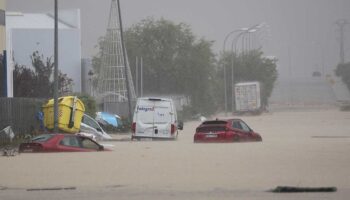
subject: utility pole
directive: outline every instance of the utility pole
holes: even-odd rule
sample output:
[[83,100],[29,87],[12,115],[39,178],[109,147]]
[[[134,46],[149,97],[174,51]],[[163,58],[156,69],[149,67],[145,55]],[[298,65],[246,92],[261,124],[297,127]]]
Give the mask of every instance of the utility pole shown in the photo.
[[140,63],[141,61],[140,65],[141,63],[140,68],[141,68],[140,71],[140,78],[141,76],[140,80],[141,78],[140,82],[141,86],[140,87],[140,96],[143,97],[143,58],[141,55],[141,58]]
[[121,15],[120,2],[121,1],[117,0],[118,11],[119,17],[119,21],[121,41],[123,54],[123,59],[125,67],[125,74],[127,94],[128,104],[128,110],[129,116],[128,116],[130,124],[132,121],[132,117],[131,108],[132,110],[131,101],[130,86],[128,74],[128,69],[127,65],[126,52],[123,35],[123,31],[122,20]]
[[138,57],[137,55],[136,59],[135,70],[136,75],[135,73],[136,80],[135,81],[136,85],[135,86],[136,92],[136,96],[138,97],[142,97],[143,95],[143,58],[142,56]]
[[140,96],[139,95],[139,88],[138,90],[139,85],[138,74],[138,68],[139,68],[138,64],[139,66],[138,61],[138,57],[136,57],[135,66],[135,78],[136,76],[135,81],[135,87],[136,85],[135,89],[136,97]]
[[54,3],[55,3],[54,8],[54,51],[54,132],[57,133],[58,133],[58,0],[55,0]]
[[350,23],[345,19],[340,19],[338,20],[337,20],[335,24],[339,27],[340,39],[339,37],[340,51],[340,64],[344,64],[345,62],[345,53],[344,49],[345,37],[345,33],[344,35],[345,30],[344,27]]

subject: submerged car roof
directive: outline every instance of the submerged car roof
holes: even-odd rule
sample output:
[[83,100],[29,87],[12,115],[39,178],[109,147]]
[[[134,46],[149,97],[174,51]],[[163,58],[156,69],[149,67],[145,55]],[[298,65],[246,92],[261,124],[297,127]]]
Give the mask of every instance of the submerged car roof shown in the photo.
[[169,98],[157,97],[141,97],[143,98],[139,98],[137,99],[142,100],[157,101],[171,101],[173,100]]
[[221,119],[211,120],[207,120],[201,123],[203,124],[200,125],[224,125],[231,121],[236,120],[241,120],[237,118],[234,119]]
[[206,121],[205,121],[201,124],[204,125],[213,125],[213,124],[217,125],[221,124],[224,125],[222,124],[227,124],[228,121],[226,120],[208,120]]

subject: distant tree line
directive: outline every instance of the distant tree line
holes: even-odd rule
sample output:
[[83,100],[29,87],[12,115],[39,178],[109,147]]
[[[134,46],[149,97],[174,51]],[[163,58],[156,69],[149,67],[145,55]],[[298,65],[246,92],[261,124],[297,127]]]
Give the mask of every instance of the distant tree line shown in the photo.
[[[261,92],[261,104],[263,108],[268,107],[268,100],[272,93],[274,86],[274,84],[277,79],[278,73],[277,74],[276,64],[277,60],[272,59],[264,57],[262,51],[258,50],[252,50],[241,54],[237,54],[234,52],[224,52],[221,56],[220,61],[220,66],[227,66],[226,67],[226,79],[228,83],[227,89],[228,99],[228,107],[231,107],[232,99],[231,91],[233,91],[232,84],[243,82],[256,81],[260,82]],[[221,67],[219,73],[219,80],[224,80],[223,68]],[[221,103],[225,103],[220,99]],[[232,79],[232,73],[233,75],[233,82]],[[223,82],[219,85],[223,85]]]
[[[143,56],[143,65],[144,95],[172,95],[176,94],[189,96],[191,101],[191,106],[186,109],[190,115],[199,113],[204,114],[211,114],[224,108],[224,79],[223,66],[227,67],[228,72],[226,76],[227,83],[231,83],[230,67],[232,60],[232,52],[223,52],[218,59],[212,50],[213,42],[205,39],[196,37],[192,32],[189,26],[183,23],[176,24],[176,23],[163,19],[146,18],[140,22],[130,27],[125,33],[126,42],[126,46],[134,81],[135,79],[135,58]],[[254,50],[243,55],[234,55],[234,82],[251,81],[260,81],[263,87],[262,94],[262,102],[266,106],[273,89],[274,83],[277,78],[276,61],[264,58],[262,52],[258,50]],[[93,59],[94,73],[98,75],[101,65],[104,37],[99,40],[99,52]],[[232,91],[232,87],[227,87],[228,92]],[[231,98],[229,94],[229,102],[231,102]]]
[[[32,63],[32,68],[23,65],[15,64],[15,68],[13,73],[14,85],[14,97],[22,97],[45,98],[51,98],[53,95],[53,87],[54,83],[53,78],[53,72],[54,64],[50,58],[44,58],[42,54],[41,56],[37,50],[30,56]],[[72,92],[71,90],[73,82],[73,80],[59,70],[58,81],[59,95],[63,95]]]
[[[25,97],[36,98],[53,99],[53,90],[54,82],[53,78],[54,68],[54,64],[50,58],[44,58],[37,50],[30,56],[32,63],[32,68],[23,65],[15,64],[14,77],[14,97]],[[59,97],[69,95],[76,96],[84,103],[85,109],[85,113],[95,118],[96,112],[96,103],[94,99],[90,96],[85,94],[77,93],[72,93],[73,80],[59,70],[58,79],[58,89]]]
[[[213,113],[216,109],[213,83],[216,75],[215,66],[215,56],[211,49],[213,42],[201,38],[199,39],[193,34],[188,25],[181,23],[179,25],[165,19],[155,20],[151,17],[144,20],[128,29],[126,33],[126,44],[130,60],[131,66],[135,66],[135,56],[142,56],[144,63],[144,93],[148,94],[171,95],[176,94],[190,96],[193,112]],[[132,67],[133,75],[136,68]]]
[[350,62],[342,64],[338,64],[338,66],[337,66],[335,71],[337,76],[341,77],[342,80],[346,85],[349,91],[350,91]]

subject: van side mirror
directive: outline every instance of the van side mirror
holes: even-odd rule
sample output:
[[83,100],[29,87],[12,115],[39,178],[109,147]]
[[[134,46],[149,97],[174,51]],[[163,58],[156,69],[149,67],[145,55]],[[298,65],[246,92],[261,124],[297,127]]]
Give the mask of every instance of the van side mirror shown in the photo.
[[184,123],[181,121],[179,121],[178,124],[177,128],[180,130],[183,130]]

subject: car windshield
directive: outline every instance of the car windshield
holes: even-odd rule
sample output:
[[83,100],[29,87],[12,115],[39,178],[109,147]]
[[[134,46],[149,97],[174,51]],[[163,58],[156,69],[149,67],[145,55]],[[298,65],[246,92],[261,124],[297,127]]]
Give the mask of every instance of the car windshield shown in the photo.
[[227,121],[213,120],[215,121],[206,121],[201,124],[227,124]]
[[35,137],[30,140],[33,142],[45,142],[51,139],[53,136],[52,134],[46,134],[44,135],[40,135]]
[[196,132],[204,132],[202,133],[211,132],[215,132],[224,131],[226,130],[226,126],[202,126],[204,127],[200,127],[196,129]]

